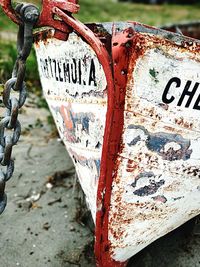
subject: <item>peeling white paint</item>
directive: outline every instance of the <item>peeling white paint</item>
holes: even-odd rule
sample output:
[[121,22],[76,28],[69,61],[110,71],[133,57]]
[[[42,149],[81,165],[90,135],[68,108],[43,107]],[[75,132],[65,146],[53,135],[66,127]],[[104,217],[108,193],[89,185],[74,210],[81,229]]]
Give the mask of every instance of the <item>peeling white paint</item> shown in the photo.
[[45,96],[47,97],[50,95],[55,99],[56,97],[67,98],[76,96],[76,99],[82,99],[84,94],[86,98],[94,97],[90,92],[95,93],[94,101],[95,103],[95,98],[102,98],[106,87],[106,80],[103,69],[94,52],[82,39],[75,34],[71,33],[67,41],[63,41],[52,38],[42,42],[40,41],[38,45],[35,45],[39,70],[40,75]]
[[[192,81],[188,91],[192,92],[196,83],[200,83],[200,63],[199,65],[200,55],[196,54],[194,59],[194,54],[189,52],[185,53],[174,48],[170,50],[168,46],[164,46],[161,48],[156,48],[148,49],[143,56],[138,59],[134,72],[134,86],[131,85],[133,96],[130,106],[132,108],[125,107],[125,110],[129,110],[129,112],[134,112],[155,120],[157,122],[161,121],[165,123],[170,124],[174,127],[177,125],[190,129],[196,132],[200,132],[199,110],[193,108],[200,94],[200,87],[199,85],[191,100],[191,102],[188,107],[184,107],[189,99],[189,95],[185,95],[180,106],[177,105],[188,81]],[[173,82],[170,87],[167,94],[167,99],[175,98],[170,104],[165,104],[162,99],[164,91],[169,81],[176,76],[180,81],[180,86]],[[165,116],[166,110],[167,109],[169,116]],[[142,100],[143,106],[140,103]]]
[[[133,74],[127,86],[123,135],[123,149],[118,158],[118,172],[112,185],[111,205],[109,217],[109,240],[111,244],[111,250],[114,260],[123,262],[157,239],[200,213],[200,195],[199,191],[200,177],[200,111],[192,108],[200,93],[200,86],[196,91],[188,108],[185,107],[189,96],[185,96],[181,106],[176,106],[183,92],[184,87],[188,80],[192,81],[191,91],[196,83],[200,82],[200,70],[199,57],[189,52],[184,53],[181,49],[165,46],[161,48],[158,43],[154,48],[151,42],[146,51],[137,61]],[[174,98],[171,104],[163,103],[162,96],[168,82],[172,77],[179,77],[182,86],[178,87],[171,85],[167,94],[167,99]]]
[[95,223],[96,211],[96,198],[100,166],[101,155],[106,114],[107,105],[106,90],[106,80],[103,69],[94,52],[82,39],[75,34],[70,34],[68,41],[62,41],[52,38],[45,41],[41,41],[35,46],[40,76],[44,94],[57,126],[60,135],[75,165],[78,177],[84,192],[86,196],[86,200],[90,209]]

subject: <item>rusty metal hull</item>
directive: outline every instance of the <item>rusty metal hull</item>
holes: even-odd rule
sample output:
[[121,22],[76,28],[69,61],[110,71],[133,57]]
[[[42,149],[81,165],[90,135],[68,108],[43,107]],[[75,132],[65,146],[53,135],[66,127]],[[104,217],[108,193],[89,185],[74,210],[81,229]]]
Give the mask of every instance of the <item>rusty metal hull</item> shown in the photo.
[[[196,40],[139,24],[134,22],[96,25],[87,25],[90,35],[90,39],[83,35],[81,29],[79,34],[72,32],[69,36],[67,41],[61,41],[53,38],[53,31],[38,34],[35,38],[35,45],[40,75],[45,97],[53,114],[59,132],[74,163],[96,226],[96,248],[97,265],[102,266],[124,266],[129,258],[158,238],[166,234],[200,213],[200,185],[199,181],[200,173],[200,133],[199,129],[200,123],[199,117],[200,111],[200,52],[200,43]],[[102,44],[96,50],[97,38]]]

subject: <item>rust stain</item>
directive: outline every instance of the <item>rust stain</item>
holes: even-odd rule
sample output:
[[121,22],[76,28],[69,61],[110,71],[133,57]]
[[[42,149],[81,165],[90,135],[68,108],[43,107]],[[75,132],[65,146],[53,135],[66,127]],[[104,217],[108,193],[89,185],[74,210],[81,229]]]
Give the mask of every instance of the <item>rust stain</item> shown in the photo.
[[181,118],[175,118],[175,124],[176,124],[184,128],[191,129],[193,128],[193,123],[186,121],[185,121],[183,117],[179,117]]
[[46,30],[41,31],[41,30],[35,33],[34,34],[34,42],[37,48],[39,46],[39,42],[42,41],[45,45],[49,43],[47,42],[49,42],[52,37],[53,39],[54,34],[54,30],[50,29]]
[[164,187],[163,190],[165,192],[170,192],[177,191],[180,186],[180,182],[176,181],[173,182],[169,185]]
[[[109,219],[109,226],[110,240],[115,239],[111,243],[111,254],[115,257],[115,249],[128,247],[128,243],[124,242],[123,238],[128,239],[128,233],[126,229],[131,229],[131,226],[145,222],[162,222],[169,217],[169,214],[175,214],[177,210],[176,206],[168,204],[182,199],[182,196],[176,199],[168,198],[169,192],[178,192],[180,185],[179,181],[172,181],[168,184],[166,177],[159,178],[158,174],[155,181],[154,171],[162,173],[161,169],[167,167],[167,162],[181,161],[186,161],[190,158],[192,151],[190,148],[190,140],[185,137],[183,128],[188,129],[188,137],[190,130],[193,130],[193,122],[183,121],[177,121],[173,124],[164,124],[162,115],[154,107],[138,106],[141,104],[137,100],[133,98],[133,92],[134,80],[130,83],[137,60],[142,58],[146,51],[153,48],[160,49],[169,56],[170,54],[170,49],[185,53],[192,52],[190,58],[199,61],[200,45],[195,42],[191,43],[183,42],[176,44],[173,41],[164,39],[148,34],[134,32],[134,36],[131,42],[122,44],[128,47],[134,47],[133,53],[127,70],[123,70],[128,76],[125,102],[125,116],[128,127],[123,129],[123,148],[122,153],[118,155],[117,164],[117,170],[113,179],[111,209]],[[131,185],[133,188],[132,193],[139,201],[130,203],[126,201],[125,196],[128,192],[126,190],[126,184],[132,179]],[[144,234],[141,229],[137,229],[137,234],[138,238],[135,246],[145,244],[145,240],[140,239],[140,235]],[[171,171],[171,175],[179,175],[180,170],[170,165],[166,171]],[[131,127],[134,133],[132,139],[125,143],[125,133],[128,129],[131,137]],[[155,83],[158,83],[157,70],[151,69],[151,76]],[[167,104],[160,103],[159,107],[168,113],[169,107]],[[187,173],[199,175],[196,170],[187,170]],[[156,230],[152,226],[152,229],[147,229],[150,236]],[[140,150],[142,142],[147,147],[146,151]],[[134,148],[138,146],[137,153],[128,154]],[[144,176],[149,182],[143,182]],[[158,131],[160,125],[162,125],[162,130]],[[136,130],[141,134],[135,135]],[[149,202],[144,200],[148,196]],[[144,128],[145,123],[149,128]],[[120,45],[116,41],[115,46]],[[164,128],[167,132],[162,132]],[[163,162],[163,167],[159,165]],[[125,166],[125,172],[122,171]],[[125,174],[126,178],[122,179]],[[114,64],[118,64],[117,60]]]

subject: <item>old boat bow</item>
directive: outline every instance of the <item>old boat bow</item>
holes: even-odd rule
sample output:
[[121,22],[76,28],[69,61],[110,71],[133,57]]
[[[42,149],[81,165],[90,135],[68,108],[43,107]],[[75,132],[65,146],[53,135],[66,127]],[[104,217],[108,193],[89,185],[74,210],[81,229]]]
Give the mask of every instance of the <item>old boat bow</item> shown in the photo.
[[[45,95],[62,137],[69,153],[74,161],[80,182],[84,191],[96,225],[96,254],[100,266],[121,266],[133,255],[156,239],[179,226],[199,213],[199,157],[197,150],[199,143],[198,123],[199,101],[198,84],[199,62],[199,42],[176,34],[169,37],[169,33],[136,23],[111,23],[98,25],[86,25],[89,29],[95,32],[94,39],[98,35],[99,40],[104,40],[108,53],[107,74],[100,58],[90,44],[85,42],[81,35],[74,32],[70,34],[67,41],[59,41],[50,36],[46,38],[40,34],[36,41],[36,48],[39,68]],[[113,84],[108,85],[108,78],[114,80]],[[111,60],[112,73],[108,68],[108,64]]]
[[[43,9],[38,26],[50,26],[54,29],[40,30],[35,36],[35,46],[40,76],[44,94],[54,118],[59,132],[73,161],[96,226],[96,240],[95,249],[98,266],[125,266],[129,258],[158,238],[166,234],[200,213],[200,186],[199,182],[200,172],[200,121],[199,117],[200,107],[200,42],[194,39],[134,22],[93,24],[85,25],[73,18],[72,13],[76,13],[79,8],[76,1],[44,1],[46,9]],[[60,20],[54,20],[55,14]]]

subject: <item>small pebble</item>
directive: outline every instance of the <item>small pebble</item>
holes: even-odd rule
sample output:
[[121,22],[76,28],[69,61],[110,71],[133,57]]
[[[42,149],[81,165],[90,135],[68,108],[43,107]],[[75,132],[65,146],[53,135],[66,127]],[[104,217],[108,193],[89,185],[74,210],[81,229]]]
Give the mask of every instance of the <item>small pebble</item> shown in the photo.
[[46,185],[47,189],[51,189],[53,186],[51,183],[47,183]]

